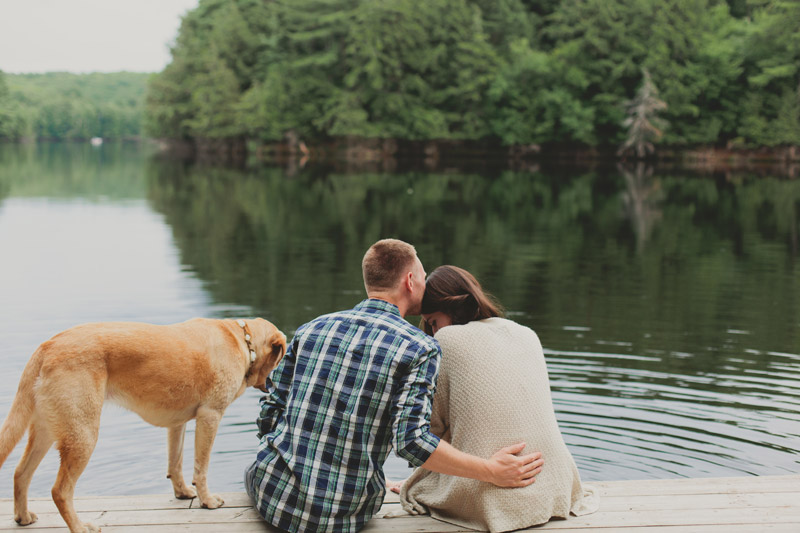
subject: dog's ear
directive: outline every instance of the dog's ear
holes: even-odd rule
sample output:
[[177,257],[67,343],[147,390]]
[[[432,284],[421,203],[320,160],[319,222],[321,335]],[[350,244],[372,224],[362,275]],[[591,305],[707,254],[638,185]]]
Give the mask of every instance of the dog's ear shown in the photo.
[[260,389],[265,392],[266,381],[270,374],[282,359],[286,351],[287,345],[286,336],[272,324],[267,321],[268,327],[264,340],[264,344],[262,349],[264,354],[261,358],[261,361],[256,363],[258,365],[255,371],[257,378],[253,386]]
[[274,332],[270,341],[272,349],[272,358],[271,365],[273,368],[277,366],[285,355],[287,348],[287,339],[285,334],[273,326]]

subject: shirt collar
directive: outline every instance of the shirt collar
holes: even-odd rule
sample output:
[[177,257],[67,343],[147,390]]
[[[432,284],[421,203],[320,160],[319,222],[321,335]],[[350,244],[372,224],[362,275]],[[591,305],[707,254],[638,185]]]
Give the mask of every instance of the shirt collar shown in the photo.
[[355,308],[356,310],[365,311],[377,311],[386,312],[397,315],[398,317],[402,318],[398,306],[383,300],[372,298],[368,298],[359,303]]

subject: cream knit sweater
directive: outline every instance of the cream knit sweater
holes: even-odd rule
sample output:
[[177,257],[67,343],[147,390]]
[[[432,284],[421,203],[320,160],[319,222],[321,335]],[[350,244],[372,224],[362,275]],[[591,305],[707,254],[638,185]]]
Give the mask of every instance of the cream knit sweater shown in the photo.
[[506,319],[492,318],[467,324],[442,328],[435,334],[444,352],[434,399],[431,430],[463,452],[487,458],[502,447],[524,441],[528,444],[523,453],[541,450],[544,460],[543,469],[532,486],[516,489],[500,488],[484,482],[434,473],[419,467],[402,486],[401,501],[404,509],[411,514],[430,512],[433,517],[464,527],[495,532],[508,531],[545,523],[553,517],[567,518],[569,514],[582,515],[598,510],[598,498],[593,490],[582,486],[576,465],[563,440],[554,414],[546,365],[540,341],[532,330]]

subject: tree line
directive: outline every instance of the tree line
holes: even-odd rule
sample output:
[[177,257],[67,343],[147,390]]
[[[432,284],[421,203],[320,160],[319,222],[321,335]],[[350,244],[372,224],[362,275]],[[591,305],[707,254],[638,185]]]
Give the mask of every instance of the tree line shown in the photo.
[[110,138],[129,138],[141,136],[144,103],[148,74],[126,72],[79,74],[56,72],[41,74],[11,74],[0,72],[0,139],[16,140],[35,139],[65,140],[97,137]]
[[620,147],[644,154],[655,142],[673,146],[711,145],[740,147],[800,145],[800,2],[791,0],[393,0],[203,0],[185,16],[173,46],[171,63],[157,75],[125,73],[76,75],[64,73],[0,75],[0,139],[152,136],[171,139],[271,143],[292,138],[318,144],[339,137],[427,140],[490,140],[509,145],[570,145]]
[[745,146],[800,145],[800,2],[789,0],[398,0],[203,0],[183,18],[169,65],[149,82],[145,113],[146,130],[151,136],[184,139],[280,141],[290,135],[312,143],[343,136],[418,140],[439,139],[499,139],[505,144],[559,143],[617,147],[638,134],[642,144],[656,141],[675,146],[702,144]]

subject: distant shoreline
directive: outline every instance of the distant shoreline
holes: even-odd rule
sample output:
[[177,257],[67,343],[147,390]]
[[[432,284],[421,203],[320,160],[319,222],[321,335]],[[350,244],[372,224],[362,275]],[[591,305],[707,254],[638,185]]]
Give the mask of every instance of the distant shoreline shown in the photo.
[[800,147],[794,146],[745,148],[700,146],[692,147],[678,147],[658,146],[654,154],[642,159],[617,155],[616,147],[597,147],[520,145],[504,146],[496,141],[413,141],[390,139],[369,139],[337,138],[325,143],[305,145],[299,142],[288,142],[269,144],[243,143],[235,145],[207,140],[201,140],[193,143],[164,140],[160,141],[163,150],[185,157],[203,160],[229,162],[235,164],[252,156],[258,162],[285,165],[319,164],[389,171],[402,169],[419,170],[440,170],[481,167],[533,170],[539,165],[575,166],[592,168],[636,165],[642,163],[662,169],[688,169],[704,173],[743,171],[761,175],[775,175],[791,178],[800,178]]
[[[292,168],[317,165],[387,172],[406,170],[435,171],[507,168],[513,170],[535,170],[540,166],[572,166],[592,169],[618,166],[635,166],[640,163],[663,170],[675,169],[692,170],[700,174],[734,172],[795,178],[800,178],[800,146],[743,148],[698,146],[694,147],[657,146],[655,153],[644,159],[618,156],[614,147],[592,147],[519,145],[505,146],[495,141],[413,141],[390,139],[368,139],[336,138],[324,143],[306,145],[298,141],[267,144],[241,141],[236,143],[214,140],[182,141],[136,137],[105,139],[108,143],[135,142],[154,145],[165,155],[203,162],[240,166],[250,164],[275,164]],[[67,140],[47,139],[12,141],[0,139],[2,144],[68,143],[89,145],[90,139],[75,139]]]

